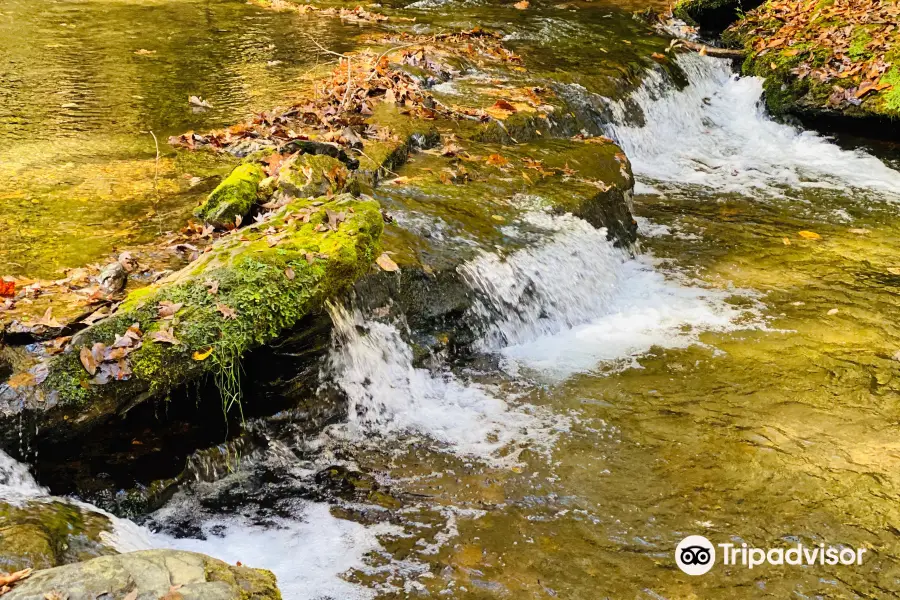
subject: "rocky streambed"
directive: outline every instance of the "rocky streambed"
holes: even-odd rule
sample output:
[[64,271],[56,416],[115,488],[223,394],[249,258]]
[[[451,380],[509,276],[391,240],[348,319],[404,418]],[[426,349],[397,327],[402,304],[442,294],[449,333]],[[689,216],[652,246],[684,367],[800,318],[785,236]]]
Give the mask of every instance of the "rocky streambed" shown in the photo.
[[[728,529],[701,494],[690,512],[667,507],[680,468],[713,491],[718,485],[685,467],[686,433],[737,409],[734,427],[755,432],[742,441],[695,432],[702,446],[740,463],[735,443],[766,449],[781,442],[719,386],[738,373],[755,397],[779,396],[760,384],[787,380],[767,371],[756,383],[747,337],[777,353],[795,343],[808,355],[806,328],[841,293],[858,312],[867,288],[817,289],[810,273],[826,251],[851,264],[862,238],[885,250],[892,231],[880,229],[900,177],[890,166],[891,148],[877,148],[887,162],[770,120],[759,108],[760,80],[734,77],[731,63],[679,48],[651,22],[619,7],[592,3],[367,7],[281,2],[245,7],[244,23],[283,18],[309,43],[289,101],[248,118],[207,119],[219,102],[213,94],[184,100],[199,114],[194,131],[169,130],[144,157],[155,219],[161,202],[179,207],[129,244],[109,244],[111,263],[93,266],[71,260],[62,279],[5,277],[0,392],[0,569],[18,573],[7,583],[10,597],[98,597],[334,598],[442,594],[463,597],[521,594],[589,597],[599,576],[613,596],[631,590],[666,557],[669,540],[696,521]],[[891,542],[854,531],[841,504],[823,509],[822,522],[842,539],[884,550],[874,567],[839,584],[857,592],[889,584]],[[829,468],[826,454],[789,450],[783,465],[755,457],[751,474],[725,495],[728,507],[776,469],[793,469],[802,482]],[[878,398],[894,388],[890,332],[856,368],[873,373]],[[841,379],[841,390],[808,374],[812,406],[825,393],[860,393],[854,374]],[[773,259],[770,238],[793,257],[776,284],[763,267]],[[668,572],[656,595],[676,596],[691,585]],[[775,589],[806,589],[812,580],[798,575],[767,583]],[[737,520],[750,535],[770,536],[759,514]],[[876,335],[882,319],[865,316],[852,334]],[[815,538],[826,533],[792,520],[785,529]],[[875,271],[893,269],[880,250],[868,256]],[[840,363],[840,342],[829,342],[824,354]],[[860,527],[873,527],[865,515],[849,511]],[[777,338],[788,329],[800,331],[799,341]],[[692,397],[701,401],[699,413],[683,410]],[[786,415],[762,400],[774,419]],[[668,413],[673,425],[652,425]],[[850,200],[871,197],[874,208]],[[790,301],[790,317],[775,311]]]

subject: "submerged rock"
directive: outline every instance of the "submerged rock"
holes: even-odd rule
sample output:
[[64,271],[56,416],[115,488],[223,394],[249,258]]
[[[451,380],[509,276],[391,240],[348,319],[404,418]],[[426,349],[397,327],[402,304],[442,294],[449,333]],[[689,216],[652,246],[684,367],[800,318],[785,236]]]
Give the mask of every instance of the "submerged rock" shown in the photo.
[[99,598],[123,598],[131,596],[139,600],[156,600],[160,598],[188,598],[200,600],[280,600],[281,595],[277,588],[275,575],[268,571],[240,566],[232,566],[204,555],[190,552],[169,550],[147,550],[112,556],[100,557],[84,562],[38,571],[19,583],[3,597],[7,600],[44,600],[52,590],[68,600],[95,600]]
[[257,201],[257,194],[259,183],[266,177],[263,169],[258,165],[251,162],[239,166],[213,190],[205,201],[195,209],[194,214],[205,222],[218,228],[225,228],[234,224],[237,217],[246,218]]
[[113,315],[76,334],[66,352],[46,361],[46,376],[27,385],[0,384],[0,446],[14,451],[21,446],[18,419],[27,418],[32,424],[24,429],[30,434],[36,425],[41,434],[61,441],[150,398],[162,396],[181,385],[207,374],[214,375],[224,396],[235,402],[234,370],[244,352],[272,341],[327,299],[350,287],[372,264],[383,226],[379,204],[345,194],[332,198],[292,200],[266,220],[222,238],[188,266],[158,282],[129,294]]

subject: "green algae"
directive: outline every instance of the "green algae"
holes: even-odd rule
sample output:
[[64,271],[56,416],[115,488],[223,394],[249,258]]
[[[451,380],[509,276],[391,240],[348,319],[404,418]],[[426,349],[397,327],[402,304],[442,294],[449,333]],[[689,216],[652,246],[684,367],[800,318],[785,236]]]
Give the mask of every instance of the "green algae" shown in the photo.
[[40,569],[48,568],[110,554],[116,553],[102,542],[101,533],[111,531],[112,525],[105,516],[91,512],[74,505],[57,501],[48,502],[32,501],[21,505],[6,504],[0,501],[0,572],[10,572],[28,568]]

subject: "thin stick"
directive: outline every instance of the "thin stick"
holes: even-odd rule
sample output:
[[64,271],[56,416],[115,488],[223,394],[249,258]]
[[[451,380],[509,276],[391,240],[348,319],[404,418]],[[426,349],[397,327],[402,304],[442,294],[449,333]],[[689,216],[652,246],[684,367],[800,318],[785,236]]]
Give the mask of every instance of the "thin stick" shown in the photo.
[[[154,140],[156,151],[155,163],[154,182],[154,195],[155,199],[153,209],[158,218],[158,204],[160,199],[159,194],[158,181],[159,171],[160,153],[158,140],[154,133],[151,129],[149,132]],[[160,228],[160,234],[161,232],[161,221],[158,220],[158,224]]]
[[422,42],[416,42],[412,43],[401,45],[391,48],[382,53],[375,62],[375,70],[370,75],[366,81],[371,81],[377,74],[377,69],[378,65],[383,58],[387,55],[395,51],[409,47],[418,45]]

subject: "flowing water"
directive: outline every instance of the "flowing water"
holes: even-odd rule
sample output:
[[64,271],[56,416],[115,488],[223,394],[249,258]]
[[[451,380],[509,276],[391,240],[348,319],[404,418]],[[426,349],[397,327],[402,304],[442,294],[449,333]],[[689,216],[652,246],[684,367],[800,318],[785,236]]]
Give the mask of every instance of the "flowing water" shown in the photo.
[[[179,547],[275,570],[286,599],[437,596],[467,598],[888,598],[900,595],[898,391],[900,360],[900,262],[897,258],[900,180],[894,148],[856,148],[770,120],[760,104],[761,81],[735,77],[726,61],[690,55],[678,59],[689,83],[683,88],[662,72],[651,72],[627,102],[594,97],[613,117],[603,125],[631,157],[638,182],[635,204],[643,239],[636,257],[612,246],[602,234],[578,219],[535,211],[505,234],[534,242],[477,251],[459,270],[478,300],[468,317],[479,335],[480,360],[459,364],[437,355],[428,369],[416,365],[406,320],[367,313],[351,305],[330,307],[335,329],[328,358],[320,365],[322,389],[340,391],[350,402],[347,419],[312,435],[287,412],[262,426],[269,445],[244,457],[221,481],[189,485],[144,524],[151,532],[119,523],[121,545]],[[765,566],[751,569],[718,565],[704,577],[688,577],[675,567],[673,549],[688,534],[702,534],[714,541],[770,547],[804,544],[868,549],[860,566]],[[42,494],[23,470],[0,455],[0,485]],[[333,464],[364,474],[352,491],[315,475]]]

